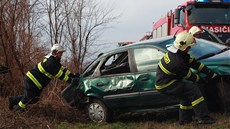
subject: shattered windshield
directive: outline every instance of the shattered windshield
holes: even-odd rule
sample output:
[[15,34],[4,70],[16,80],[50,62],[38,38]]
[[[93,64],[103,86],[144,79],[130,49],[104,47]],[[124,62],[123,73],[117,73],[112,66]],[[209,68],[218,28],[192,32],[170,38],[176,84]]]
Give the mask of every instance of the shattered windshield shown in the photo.
[[198,58],[205,55],[212,53],[216,53],[219,52],[224,49],[228,47],[227,46],[219,44],[212,42],[202,39],[196,39],[197,43],[197,45],[190,48],[192,49],[189,52],[189,54],[196,58]]

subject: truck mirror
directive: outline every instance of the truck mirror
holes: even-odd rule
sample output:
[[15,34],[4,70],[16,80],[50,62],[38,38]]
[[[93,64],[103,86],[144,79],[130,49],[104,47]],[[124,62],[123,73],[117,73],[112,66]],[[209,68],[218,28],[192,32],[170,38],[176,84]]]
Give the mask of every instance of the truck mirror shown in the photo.
[[188,11],[191,11],[193,7],[192,5],[188,5],[185,9]]
[[180,10],[179,9],[175,9],[174,16],[174,24],[179,24],[180,18]]

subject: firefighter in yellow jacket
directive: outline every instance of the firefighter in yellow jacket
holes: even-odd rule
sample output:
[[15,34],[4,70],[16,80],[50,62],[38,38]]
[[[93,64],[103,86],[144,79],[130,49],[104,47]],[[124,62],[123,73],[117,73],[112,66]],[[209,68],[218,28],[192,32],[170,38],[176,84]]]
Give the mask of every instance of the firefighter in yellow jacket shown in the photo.
[[24,87],[25,87],[23,96],[17,96],[9,97],[9,109],[22,112],[20,111],[25,111],[27,105],[36,103],[39,99],[40,95],[42,91],[49,83],[53,77],[55,77],[68,83],[72,83],[71,82],[74,77],[78,77],[79,76],[73,74],[63,66],[62,66],[60,62],[62,55],[65,50],[60,44],[54,44],[51,49],[51,54],[47,55],[45,59],[39,63],[34,68],[27,72],[25,77],[24,78]]
[[[208,109],[204,98],[197,83],[202,83],[206,81],[196,74],[192,72],[190,68],[196,69],[200,72],[204,73],[207,75],[206,79],[212,79],[216,74],[214,73],[201,63],[189,55],[188,52],[192,45],[196,45],[196,41],[192,34],[186,32],[182,32],[177,34],[173,44],[167,46],[168,51],[160,61],[158,65],[156,80],[155,86],[157,90],[164,94],[171,95],[176,97],[180,99],[179,122],[181,124],[189,123],[192,122],[192,110],[194,110],[195,114],[198,118],[198,124],[210,124],[216,122],[212,118],[208,116]],[[183,81],[188,80],[190,81]]]

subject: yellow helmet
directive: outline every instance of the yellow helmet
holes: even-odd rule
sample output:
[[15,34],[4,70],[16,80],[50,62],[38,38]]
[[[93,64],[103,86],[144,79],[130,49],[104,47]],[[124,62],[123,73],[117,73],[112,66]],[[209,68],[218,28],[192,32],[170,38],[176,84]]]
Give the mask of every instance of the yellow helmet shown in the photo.
[[193,35],[197,34],[202,32],[200,28],[196,26],[194,26],[190,28],[189,33]]
[[182,51],[185,51],[187,47],[191,46],[196,45],[196,41],[191,33],[186,32],[182,32],[178,34],[177,34],[175,39],[172,45],[166,48],[168,49],[168,50],[174,53],[175,53],[179,50],[178,49]]

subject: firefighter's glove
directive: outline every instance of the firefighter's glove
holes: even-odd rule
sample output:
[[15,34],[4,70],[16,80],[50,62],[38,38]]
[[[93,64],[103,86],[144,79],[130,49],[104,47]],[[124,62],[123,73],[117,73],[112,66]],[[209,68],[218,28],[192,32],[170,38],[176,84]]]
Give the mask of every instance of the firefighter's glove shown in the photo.
[[79,73],[75,73],[74,76],[74,78],[79,78],[80,76],[80,74]]
[[75,74],[71,77],[72,79],[71,84],[77,85],[79,81],[80,77],[80,74],[77,73]]
[[200,84],[204,84],[208,83],[208,80],[205,78],[200,78],[198,83]]
[[211,71],[210,71],[205,78],[207,79],[205,80],[210,80],[217,76],[217,74]]
[[79,77],[75,77],[77,78],[72,78],[72,80],[71,84],[76,85],[78,85],[79,81]]

